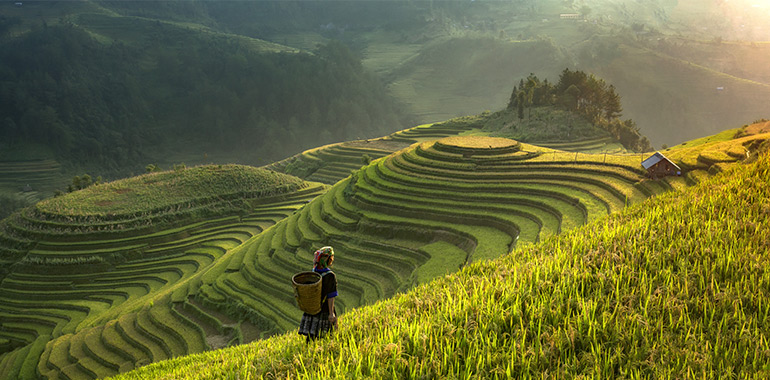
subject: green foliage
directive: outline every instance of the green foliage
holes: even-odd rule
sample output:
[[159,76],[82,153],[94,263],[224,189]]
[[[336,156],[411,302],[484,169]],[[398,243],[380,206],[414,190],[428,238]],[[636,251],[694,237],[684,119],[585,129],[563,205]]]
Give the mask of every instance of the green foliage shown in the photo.
[[[322,138],[339,141],[391,131],[399,127],[399,109],[386,94],[380,81],[362,68],[360,62],[344,45],[334,42],[321,46],[316,53],[267,53],[238,38],[211,34],[170,24],[139,19],[88,15],[77,25],[36,27],[27,33],[0,42],[0,72],[4,73],[4,86],[15,91],[0,91],[0,113],[5,121],[0,125],[0,140],[12,146],[35,142],[52,148],[58,161],[78,165],[91,161],[95,169],[118,176],[140,169],[139,163],[161,146],[196,155],[200,152],[225,151],[230,153],[260,150],[261,162],[286,157],[287,153],[318,145],[318,133],[308,131],[329,130]],[[93,37],[103,32],[101,24],[115,22],[132,31],[124,35],[115,33],[115,43],[106,45]]]
[[30,205],[34,203],[24,197],[18,194],[0,193],[0,220],[1,220],[7,217],[12,213],[17,210]]
[[[613,140],[608,133],[570,111],[558,106],[532,106],[529,118],[524,112],[523,107],[520,103],[521,113],[508,109],[492,114],[484,124],[482,131],[493,136],[509,138],[538,145],[552,146],[548,144],[557,141],[569,141],[574,142],[589,141],[599,139]],[[564,147],[558,147],[564,151]]]
[[696,373],[712,379],[727,375],[739,378],[762,377],[767,370],[769,345],[770,277],[760,262],[770,246],[766,234],[756,232],[769,230],[770,208],[761,200],[770,198],[770,162],[766,157],[749,166],[738,168],[689,190],[662,196],[575,231],[520,250],[499,260],[471,265],[458,274],[424,285],[410,292],[342,316],[337,333],[308,347],[294,332],[252,344],[157,364],[116,377],[120,379],[144,379],[172,377],[183,379],[217,379],[225,375],[241,378],[293,377],[300,378],[427,378],[464,377],[474,378],[575,377],[684,378]]
[[74,176],[70,185],[68,185],[67,190],[69,193],[87,188],[91,186],[100,184],[102,180],[101,176],[97,177],[95,182],[89,174],[85,174],[81,176]]
[[529,110],[528,117],[531,117],[532,108],[538,106],[550,106],[557,105],[580,115],[591,123],[608,132],[628,149],[639,152],[652,151],[649,140],[640,134],[639,129],[631,119],[623,121],[618,118],[622,115],[622,108],[619,95],[613,85],[609,85],[603,80],[582,71],[572,71],[566,69],[561,73],[559,81],[556,85],[552,85],[546,80],[542,81],[533,74],[528,77],[526,81],[521,80],[518,89],[514,87],[507,109],[517,108],[519,120],[524,120],[524,106]]
[[356,183],[358,179],[357,171],[353,173],[352,173],[349,179],[346,181],[344,191],[343,189],[343,194],[346,199],[351,199],[355,196],[356,190]]

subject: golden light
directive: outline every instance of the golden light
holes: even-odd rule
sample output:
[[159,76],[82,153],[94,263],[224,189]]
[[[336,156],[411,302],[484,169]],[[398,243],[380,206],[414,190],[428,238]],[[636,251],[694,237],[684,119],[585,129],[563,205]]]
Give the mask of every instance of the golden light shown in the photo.
[[[770,6],[770,0],[717,0],[716,4],[721,15],[732,26],[733,38],[755,41],[770,41]],[[724,33],[729,36],[732,33]]]

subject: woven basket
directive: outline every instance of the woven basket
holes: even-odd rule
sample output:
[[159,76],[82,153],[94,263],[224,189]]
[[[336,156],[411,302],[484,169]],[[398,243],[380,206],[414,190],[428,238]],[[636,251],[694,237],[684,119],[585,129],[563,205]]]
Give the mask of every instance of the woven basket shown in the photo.
[[292,278],[292,282],[294,289],[294,294],[298,307],[304,312],[310,314],[318,314],[321,310],[322,276],[315,272],[302,272],[295,274]]

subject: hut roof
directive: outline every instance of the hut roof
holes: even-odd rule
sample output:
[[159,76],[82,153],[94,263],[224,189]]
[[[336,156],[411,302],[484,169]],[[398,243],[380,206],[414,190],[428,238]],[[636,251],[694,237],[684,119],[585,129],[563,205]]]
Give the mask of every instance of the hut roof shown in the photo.
[[682,170],[678,166],[666,157],[660,152],[657,152],[651,156],[643,161],[642,165],[644,169],[648,169],[662,161],[667,161],[672,165],[678,170]]

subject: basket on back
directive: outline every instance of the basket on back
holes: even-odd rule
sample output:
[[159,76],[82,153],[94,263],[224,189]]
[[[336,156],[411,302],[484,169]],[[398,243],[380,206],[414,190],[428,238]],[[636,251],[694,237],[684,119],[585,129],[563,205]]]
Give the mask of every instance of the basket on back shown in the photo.
[[299,308],[304,312],[310,314],[318,314],[321,310],[322,277],[319,273],[313,272],[301,272],[296,274],[292,278],[292,282],[294,289],[294,295]]

